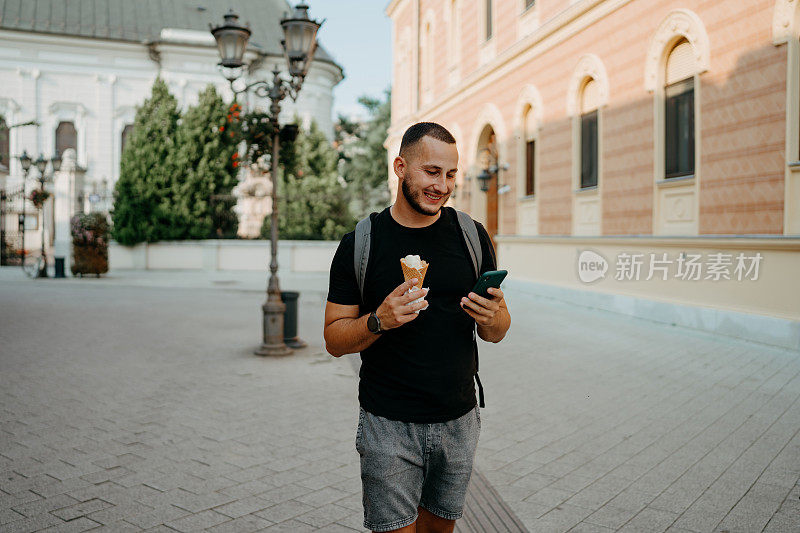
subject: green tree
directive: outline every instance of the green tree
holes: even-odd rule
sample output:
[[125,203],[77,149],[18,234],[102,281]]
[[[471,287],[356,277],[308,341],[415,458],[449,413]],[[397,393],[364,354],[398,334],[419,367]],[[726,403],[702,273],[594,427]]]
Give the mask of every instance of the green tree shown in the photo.
[[158,77],[153,84],[151,95],[137,110],[133,129],[121,157],[120,176],[115,186],[115,200],[112,212],[113,227],[112,236],[119,244],[132,245],[142,242],[152,242],[172,238],[175,233],[175,217],[171,210],[173,199],[173,182],[176,173],[170,155],[174,145],[175,134],[180,113],[175,97],[169,93],[166,83]]
[[386,90],[384,100],[365,96],[360,97],[358,101],[368,112],[369,120],[358,127],[340,115],[336,130],[339,138],[340,157],[343,161],[342,166],[342,174],[348,185],[350,207],[357,220],[374,211],[379,211],[388,205],[390,200],[387,182],[387,152],[383,145],[391,122],[391,110],[390,91]]
[[237,104],[227,105],[210,83],[199,95],[198,103],[186,111],[177,129],[175,150],[172,155],[172,166],[178,170],[173,186],[172,212],[176,220],[173,239],[201,239],[217,237],[235,237],[238,224],[237,218],[232,208],[236,204],[231,192],[237,182],[239,133],[234,125],[238,123],[239,108]]
[[[278,175],[279,215],[279,234],[282,239],[337,240],[345,233],[352,230],[355,220],[349,212],[345,185],[339,182],[337,168],[338,153],[313,121],[308,132],[301,130],[294,143],[283,147]],[[261,233],[262,237],[269,238],[272,217],[266,216]]]

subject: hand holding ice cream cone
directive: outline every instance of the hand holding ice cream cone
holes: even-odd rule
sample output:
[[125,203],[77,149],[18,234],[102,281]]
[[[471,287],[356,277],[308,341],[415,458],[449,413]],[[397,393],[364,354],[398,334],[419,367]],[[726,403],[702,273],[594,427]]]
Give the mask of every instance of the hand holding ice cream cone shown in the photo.
[[[422,260],[419,255],[408,255],[400,260],[403,271],[404,278],[407,282],[415,278],[419,281],[413,287],[417,289],[423,289],[422,285],[429,265],[426,261]],[[421,302],[424,296],[413,301],[412,303]],[[417,314],[421,310],[427,309],[428,305],[415,311]]]
[[417,318],[419,309],[423,308],[427,308],[428,303],[423,299],[427,293],[427,289],[419,290],[415,286],[419,281],[416,277],[406,281],[401,284],[385,298],[384,302],[379,306],[376,312],[381,324],[381,329],[386,330],[398,327]]

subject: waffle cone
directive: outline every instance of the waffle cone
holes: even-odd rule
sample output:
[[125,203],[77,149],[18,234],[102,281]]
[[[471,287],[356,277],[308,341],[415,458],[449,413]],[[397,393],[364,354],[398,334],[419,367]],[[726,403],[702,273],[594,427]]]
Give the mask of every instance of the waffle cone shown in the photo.
[[415,278],[418,278],[418,283],[414,286],[418,289],[421,289],[423,284],[424,279],[428,268],[428,263],[423,261],[423,266],[419,269],[408,267],[401,259],[401,264],[405,281]]

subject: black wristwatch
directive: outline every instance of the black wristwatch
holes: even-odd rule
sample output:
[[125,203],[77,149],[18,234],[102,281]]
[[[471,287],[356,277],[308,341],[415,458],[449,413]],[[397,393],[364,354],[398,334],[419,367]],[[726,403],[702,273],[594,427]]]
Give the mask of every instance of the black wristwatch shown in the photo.
[[367,322],[367,326],[369,331],[376,334],[382,333],[380,321],[375,312],[371,312],[369,316]]

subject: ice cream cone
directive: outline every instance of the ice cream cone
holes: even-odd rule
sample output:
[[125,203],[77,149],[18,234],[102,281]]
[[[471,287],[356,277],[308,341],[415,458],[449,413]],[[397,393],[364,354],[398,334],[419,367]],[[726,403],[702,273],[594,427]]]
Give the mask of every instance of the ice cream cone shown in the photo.
[[428,268],[428,263],[424,261],[422,263],[422,268],[418,269],[409,267],[401,260],[401,264],[405,281],[415,278],[419,281],[415,285],[416,289],[421,289],[423,284],[424,279]]

